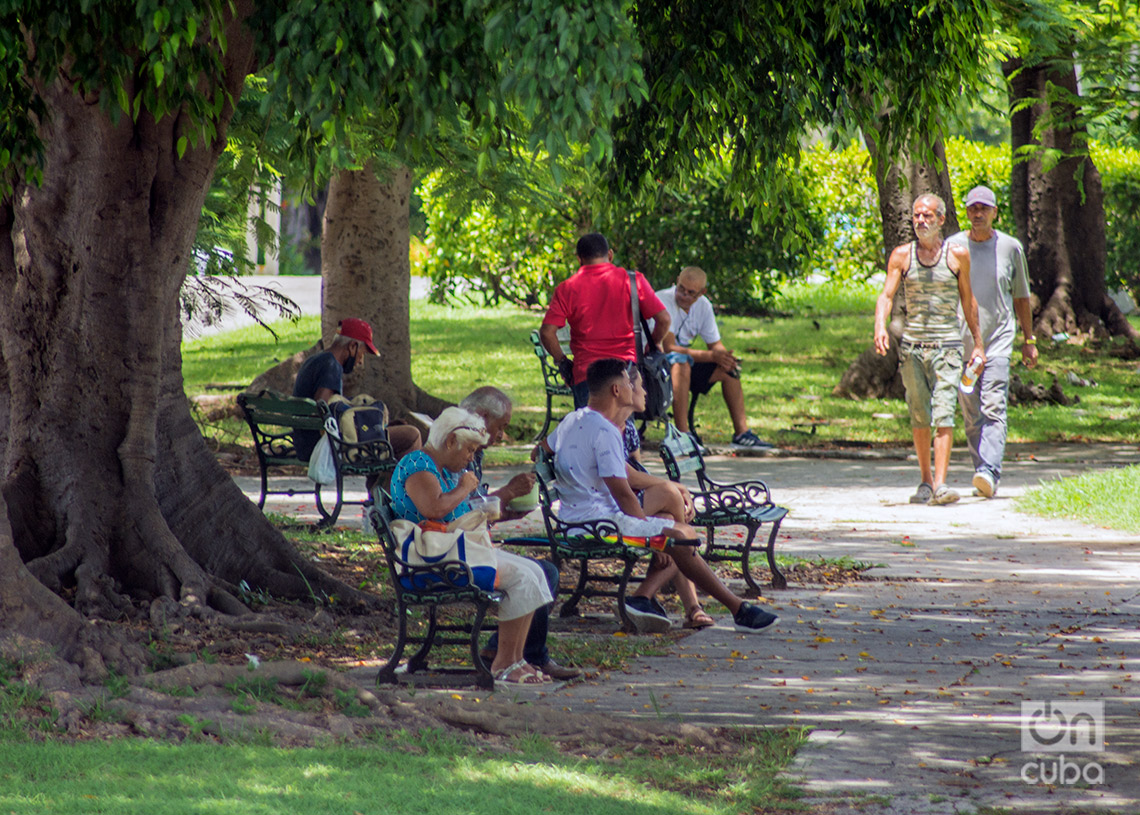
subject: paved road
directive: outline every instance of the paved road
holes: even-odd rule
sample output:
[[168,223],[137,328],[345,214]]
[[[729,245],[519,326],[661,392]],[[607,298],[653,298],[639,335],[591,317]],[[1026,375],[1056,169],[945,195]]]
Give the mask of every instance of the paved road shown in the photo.
[[[679,641],[667,656],[642,659],[624,674],[606,674],[535,697],[532,703],[636,717],[670,717],[705,725],[802,726],[813,731],[789,772],[828,813],[958,813],[990,806],[1017,812],[1080,811],[1140,812],[1140,692],[1133,675],[1140,672],[1140,538],[1116,531],[1023,515],[1014,510],[1012,499],[1040,481],[1100,468],[1140,463],[1140,448],[1134,445],[1013,446],[997,500],[967,497],[951,507],[911,506],[907,501],[917,479],[915,462],[896,457],[840,460],[781,457],[709,459],[710,469],[726,479],[759,475],[768,481],[778,502],[792,509],[778,545],[785,554],[840,556],[877,563],[870,580],[839,587],[796,586],[765,598],[781,619],[766,636],[737,634],[728,621]],[[1060,726],[1081,711],[1098,714],[1103,703],[1103,751],[1081,753],[1082,739],[1061,754],[1022,749],[1023,729],[1031,747],[1088,733]],[[964,451],[955,450],[950,481],[968,496],[970,475]],[[1053,719],[1030,715],[1048,701]],[[1059,774],[1056,784],[1031,783]],[[1031,732],[1023,723],[1049,723]]]
[[[302,315],[321,314],[322,293],[320,276],[287,276],[249,275],[235,279],[247,288],[264,287],[273,289],[285,295],[296,303]],[[183,339],[192,339],[254,324],[254,320],[233,302],[228,302],[226,313],[220,321],[210,326],[203,325],[200,321],[189,322],[184,326]],[[428,295],[428,279],[415,277],[411,281],[410,295],[412,299],[422,299]],[[276,318],[274,312],[266,314],[271,322]]]

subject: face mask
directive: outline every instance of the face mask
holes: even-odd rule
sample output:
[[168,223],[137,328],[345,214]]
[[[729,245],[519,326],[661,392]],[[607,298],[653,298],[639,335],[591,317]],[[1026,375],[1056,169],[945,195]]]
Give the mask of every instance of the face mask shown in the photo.
[[350,374],[354,368],[356,363],[356,355],[352,354],[342,365],[344,375]]

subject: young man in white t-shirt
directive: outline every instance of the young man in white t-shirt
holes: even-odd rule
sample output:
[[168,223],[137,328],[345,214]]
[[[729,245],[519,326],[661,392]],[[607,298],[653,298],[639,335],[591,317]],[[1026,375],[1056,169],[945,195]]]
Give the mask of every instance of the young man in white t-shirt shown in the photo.
[[[697,531],[687,524],[673,519],[647,517],[629,481],[621,427],[633,401],[633,387],[628,374],[629,362],[617,359],[603,359],[592,362],[587,371],[589,403],[565,417],[545,443],[555,454],[554,466],[561,493],[561,518],[567,522],[606,519],[613,520],[624,535],[651,536],[663,534],[674,539],[693,541],[697,540]],[[702,590],[724,605],[732,613],[737,630],[754,633],[769,627],[778,617],[737,596],[724,585],[691,545],[675,545],[668,550],[680,572]]]
[[[675,361],[671,368],[674,398],[674,421],[679,430],[689,433],[688,408],[691,393],[707,394],[719,382],[733,425],[733,444],[740,447],[753,448],[771,448],[772,444],[761,440],[748,428],[743,391],[739,376],[739,362],[721,340],[712,305],[706,296],[707,275],[700,267],[690,266],[684,268],[678,276],[676,285],[656,293],[672,319],[671,329],[663,341],[663,351],[688,357],[689,361]],[[704,341],[706,349],[694,349],[691,342],[698,337]]]

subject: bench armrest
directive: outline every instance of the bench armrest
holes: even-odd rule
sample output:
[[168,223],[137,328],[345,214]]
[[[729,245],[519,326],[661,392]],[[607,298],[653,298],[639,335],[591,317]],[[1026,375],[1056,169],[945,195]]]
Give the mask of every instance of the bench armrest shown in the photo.
[[744,510],[754,507],[767,505],[772,503],[770,491],[764,482],[757,480],[742,481],[729,484],[721,484],[705,479],[702,483],[704,489],[691,492],[694,502],[702,501],[706,512],[721,510]]

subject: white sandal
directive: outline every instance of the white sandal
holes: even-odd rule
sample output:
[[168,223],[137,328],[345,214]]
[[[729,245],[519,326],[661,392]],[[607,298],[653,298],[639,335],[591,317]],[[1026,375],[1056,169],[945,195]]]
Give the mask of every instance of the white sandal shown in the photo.
[[[498,672],[495,676],[496,681],[508,684],[523,685],[536,685],[543,684],[553,681],[535,669],[524,659],[517,662]],[[520,678],[511,679],[510,675],[523,668],[528,669]]]

